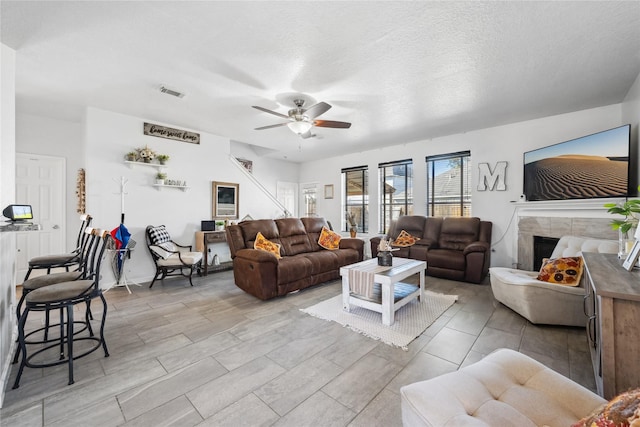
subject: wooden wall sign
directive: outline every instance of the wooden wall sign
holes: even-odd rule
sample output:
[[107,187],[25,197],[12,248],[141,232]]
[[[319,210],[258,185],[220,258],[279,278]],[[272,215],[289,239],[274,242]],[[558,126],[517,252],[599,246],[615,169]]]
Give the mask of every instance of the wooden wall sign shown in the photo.
[[169,139],[197,144],[200,144],[200,137],[199,133],[189,132],[190,131],[181,130],[159,125],[144,122],[144,134],[157,137]]

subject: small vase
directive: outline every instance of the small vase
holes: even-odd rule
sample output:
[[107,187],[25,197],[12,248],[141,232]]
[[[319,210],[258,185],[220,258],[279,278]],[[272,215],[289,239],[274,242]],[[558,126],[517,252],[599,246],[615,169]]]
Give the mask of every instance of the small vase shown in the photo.
[[392,255],[391,251],[380,251],[377,256],[378,258],[378,265],[381,266],[392,266]]
[[619,228],[619,246],[618,257],[622,259],[627,257],[631,250],[635,242],[635,238],[634,236],[636,232],[636,227],[631,227],[627,232],[623,232]]
[[351,238],[355,238],[357,234],[357,233],[356,229],[352,229],[354,228],[350,229],[350,236]]

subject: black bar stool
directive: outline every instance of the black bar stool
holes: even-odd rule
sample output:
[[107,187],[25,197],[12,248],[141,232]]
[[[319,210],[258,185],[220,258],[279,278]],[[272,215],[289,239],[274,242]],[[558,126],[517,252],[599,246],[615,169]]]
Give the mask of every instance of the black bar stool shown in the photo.
[[[13,387],[18,389],[21,376],[25,367],[40,368],[68,364],[69,376],[69,384],[74,384],[73,369],[73,361],[89,354],[101,347],[104,349],[105,357],[110,356],[104,338],[104,329],[107,311],[107,303],[99,286],[100,268],[107,244],[111,237],[108,231],[94,229],[91,234],[97,237],[90,254],[89,261],[90,268],[87,279],[70,281],[54,284],[31,291],[25,296],[25,308],[19,319],[18,327],[19,343],[22,355],[20,366]],[[43,311],[47,313],[52,310],[60,310],[60,325],[46,325],[45,328],[59,327],[60,334],[58,338],[28,344],[38,344],[38,349],[29,353],[29,348],[26,339],[25,327],[28,316],[31,311]],[[90,302],[99,297],[103,305],[99,336],[94,336],[90,318]],[[34,362],[32,358],[59,346],[58,360],[39,362]],[[81,303],[87,303],[87,310],[83,322],[74,321],[74,306]],[[84,350],[79,354],[74,354],[74,344],[81,341],[93,341],[94,345]],[[81,324],[85,326],[79,331],[74,331],[74,324]],[[88,330],[90,336],[79,336],[83,330]]]

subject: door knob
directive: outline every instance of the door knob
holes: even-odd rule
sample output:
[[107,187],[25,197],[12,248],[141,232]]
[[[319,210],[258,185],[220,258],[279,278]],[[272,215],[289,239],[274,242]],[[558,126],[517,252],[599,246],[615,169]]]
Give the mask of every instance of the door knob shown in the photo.
[[52,228],[55,229],[59,229],[60,228],[59,225],[56,224],[55,226],[54,224]]

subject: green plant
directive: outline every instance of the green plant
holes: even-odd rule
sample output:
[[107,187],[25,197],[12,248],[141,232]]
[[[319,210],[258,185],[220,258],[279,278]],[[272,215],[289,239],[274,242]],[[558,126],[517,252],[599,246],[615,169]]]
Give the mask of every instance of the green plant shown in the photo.
[[[619,230],[623,233],[627,233],[632,227],[637,227],[639,220],[636,214],[640,213],[640,199],[630,199],[619,203],[607,203],[603,205],[607,210],[608,213],[620,215],[624,216],[624,219],[613,219],[610,224],[613,230]],[[640,185],[637,189],[640,190]]]
[[162,164],[169,160],[170,156],[165,154],[161,154],[156,156],[157,160]]
[[156,175],[156,179],[158,179],[163,180],[167,178],[167,174],[166,173],[158,172]]
[[125,158],[130,161],[134,161],[137,159],[138,155],[139,154],[135,151],[131,151],[127,153],[126,152]]

